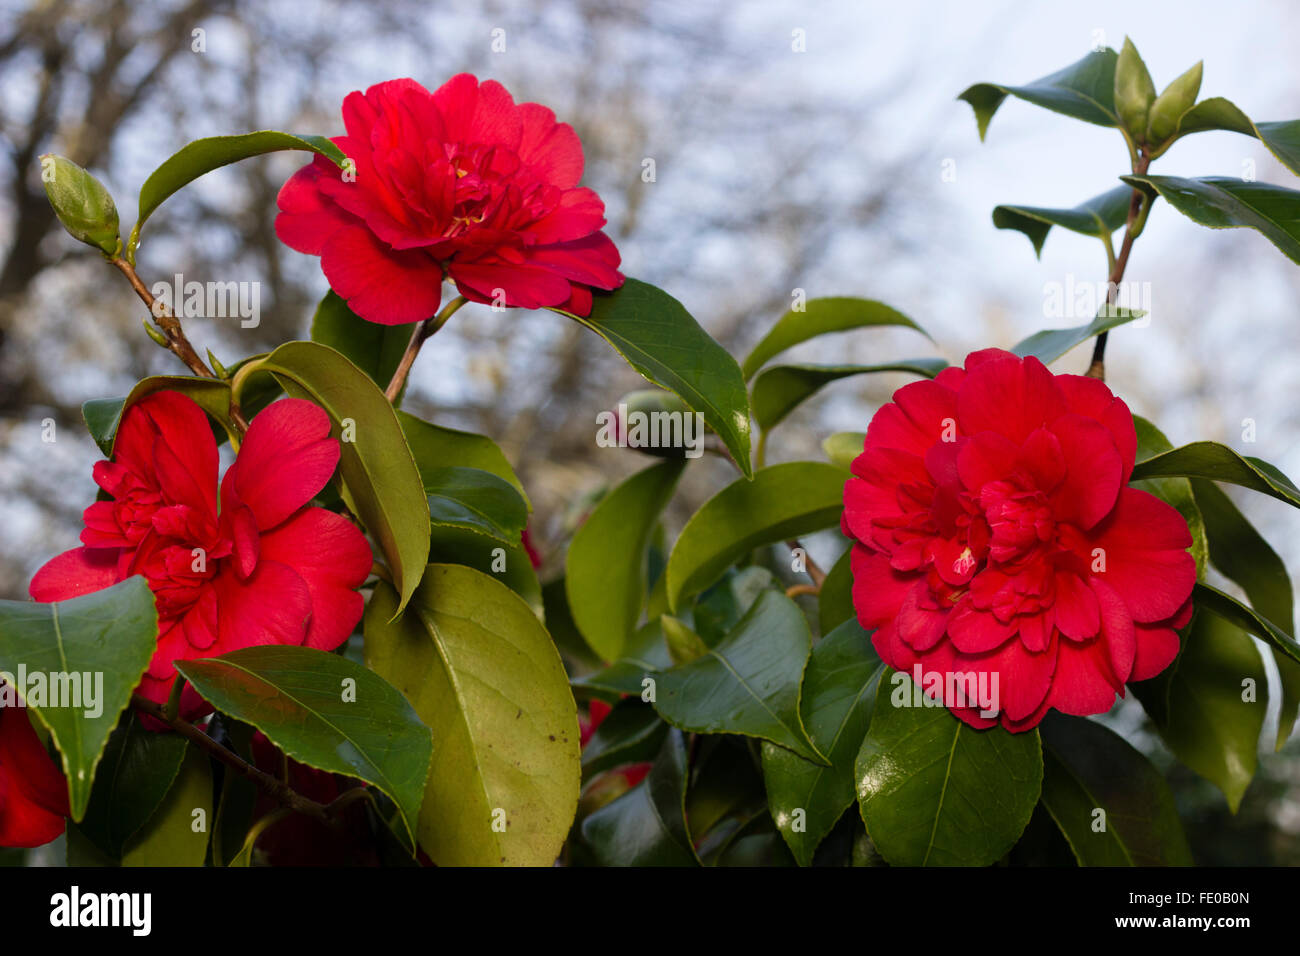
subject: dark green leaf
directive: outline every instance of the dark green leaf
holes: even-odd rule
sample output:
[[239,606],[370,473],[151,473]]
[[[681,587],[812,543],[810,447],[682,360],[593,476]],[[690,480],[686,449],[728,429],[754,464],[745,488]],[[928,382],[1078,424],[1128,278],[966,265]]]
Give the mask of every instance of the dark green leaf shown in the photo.
[[244,648],[218,657],[176,662],[177,670],[217,709],[262,731],[273,744],[296,761],[321,770],[357,778],[375,786],[393,800],[413,837],[432,748],[429,731],[399,691],[377,674],[341,656],[304,647],[267,645]]
[[131,867],[202,867],[206,857],[213,811],[213,781],[210,759],[196,747],[189,747],[184,753],[185,759],[166,797],[143,828],[130,843],[123,858],[123,865]]
[[451,429],[428,422],[399,410],[397,416],[425,484],[429,488],[428,473],[444,467],[453,466],[479,469],[493,474],[511,484],[524,500],[531,512],[531,505],[521,483],[503,452],[490,438],[479,434]]
[[582,839],[592,850],[597,866],[693,866],[699,863],[692,846],[685,816],[687,758],[684,740],[680,731],[672,730],[666,735],[658,756],[646,778],[622,796],[588,816],[581,825]]
[[195,401],[215,422],[224,423],[225,430],[234,431],[229,419],[230,393],[229,383],[215,379],[186,376],[152,376],[139,381],[125,398],[89,400],[82,405],[82,414],[92,438],[105,456],[110,458],[123,410],[153,392],[168,390],[180,392]]
[[757,344],[743,363],[744,379],[748,380],[770,359],[798,344],[821,335],[877,326],[900,326],[915,329],[930,338],[923,328],[908,317],[881,302],[853,297],[827,297],[808,300],[802,309],[788,311]]
[[[1166,477],[1132,481],[1131,486],[1153,494],[1177,509],[1187,523],[1193,542],[1191,552],[1196,562],[1199,578],[1203,578],[1208,558],[1208,548],[1205,523],[1188,479],[1177,477]],[[1149,421],[1139,416],[1134,416],[1137,444],[1136,459],[1142,461],[1171,450],[1173,446],[1162,432]]]
[[849,621],[824,637],[813,650],[804,679],[801,706],[804,724],[813,743],[830,760],[830,767],[814,764],[785,749],[764,743],[762,753],[763,774],[772,818],[800,866],[810,866],[817,847],[854,800],[854,762],[871,720],[877,686],[884,668],[871,645],[869,635],[854,621]]
[[1096,722],[1052,712],[1040,725],[1044,754],[1043,802],[1082,866],[1186,866],[1194,863],[1169,785],[1147,759],[1122,738]]
[[819,592],[819,625],[821,634],[826,635],[845,622],[856,618],[852,597],[853,580],[851,570],[851,549],[846,551],[834,564],[823,582]]
[[517,540],[512,544],[465,527],[438,525],[432,528],[429,562],[463,565],[495,578],[524,599],[540,618],[543,611],[542,589],[537,574],[521,541]]
[[589,778],[603,771],[630,763],[653,760],[659,751],[668,728],[651,706],[633,698],[620,701],[594,731],[583,750],[581,761],[584,778]]
[[657,672],[673,666],[665,641],[660,617],[649,621],[634,634],[620,658],[607,668],[571,681],[575,689],[591,693],[609,695],[641,695],[645,689],[645,681]]
[[728,637],[702,657],[658,674],[655,707],[663,718],[681,729],[695,732],[739,734],[770,741],[817,762],[825,763],[825,758],[807,737],[799,710],[802,676],[812,645],[807,623],[797,604],[778,591],[765,591]]
[[1290,190],[1266,183],[1223,177],[1190,178],[1145,175],[1121,177],[1128,183],[1146,185],[1154,189],[1176,209],[1197,223],[1216,229],[1246,227],[1257,230],[1294,262],[1300,263],[1300,191]]
[[1208,610],[1224,620],[1258,637],[1289,656],[1293,660],[1300,661],[1300,646],[1290,634],[1255,610],[1250,608],[1216,588],[1199,582],[1194,589],[1194,603],[1197,608]]
[[184,761],[187,746],[185,738],[177,734],[159,732],[143,728],[134,714],[127,714],[110,737],[98,768],[87,811],[80,824],[81,833],[92,842],[110,859],[121,860],[126,843],[150,818],[166,796]]
[[647,585],[646,554],[652,532],[675,489],[684,463],[667,460],[636,473],[603,497],[574,536],[566,560],[566,592],[574,620],[589,645],[606,661],[616,660],[636,628],[644,605]]
[[[1289,633],[1294,625],[1293,591],[1284,562],[1216,484],[1202,479],[1193,479],[1191,483],[1208,538],[1210,561],[1222,574],[1242,587],[1251,603],[1266,619],[1275,622]],[[1300,662],[1294,661],[1278,648],[1273,648],[1273,655],[1278,668],[1283,692],[1276,746],[1280,750],[1290,736],[1300,707]]]
[[1043,766],[1038,730],[1013,735],[1000,727],[979,731],[970,727],[941,706],[912,706],[914,685],[906,675],[895,673],[881,678],[870,728],[858,755],[855,771],[858,798],[864,823],[879,852],[892,864],[913,866],[936,865],[986,866],[1000,859],[1014,844],[1027,825],[1040,794]]
[[1284,475],[1273,466],[1256,458],[1242,456],[1222,444],[1200,440],[1138,462],[1133,473],[1133,480],[1171,476],[1208,479],[1236,484],[1300,507],[1300,490]]
[[[430,517],[421,477],[392,406],[369,377],[333,348],[310,342],[289,342],[277,348],[262,361],[262,368],[274,374],[289,394],[316,402],[330,415],[334,437],[342,437],[339,471],[342,478],[344,502],[381,546],[401,595],[400,611],[418,584],[429,553]],[[342,431],[348,421],[353,426],[348,435]]]
[[652,286],[629,277],[621,288],[609,294],[596,292],[590,317],[570,316],[606,340],[636,371],[655,384],[672,391],[703,417],[722,439],[744,474],[751,474],[749,409],[745,385],[735,361],[696,321],[675,298]]
[[251,157],[280,150],[305,150],[323,155],[342,166],[346,158],[340,149],[324,136],[299,136],[272,130],[263,130],[245,134],[204,138],[191,142],[163,162],[145,181],[141,188],[137,221],[133,228],[128,246],[128,258],[133,261],[142,225],[166,199],[190,182],[215,169]]
[[364,320],[351,311],[345,300],[330,289],[318,305],[311,324],[310,340],[330,347],[341,353],[372,379],[381,390],[387,387],[410,340],[414,324],[384,325]]
[[[0,671],[6,672],[5,682],[21,696],[29,689],[22,681],[14,680],[22,667],[28,676],[43,675],[42,685],[33,684],[23,700],[52,735],[68,782],[72,819],[81,820],[86,811],[98,765],[106,745],[157,647],[157,622],[153,594],[142,576],[135,576],[108,588],[61,602],[0,601]],[[58,694],[51,680],[51,674],[58,684]]]
[[490,472],[468,467],[429,468],[422,474],[432,524],[462,527],[493,537],[509,545],[518,544],[528,518],[527,504],[511,484]]
[[578,800],[580,776],[580,737],[574,700],[557,650],[530,606],[499,581],[461,565],[430,565],[405,615],[393,623],[398,597],[386,584],[377,585],[364,621],[366,663],[405,693],[432,732],[436,743],[419,816],[419,843],[436,864],[447,866],[551,865],[571,825]]
[[1095,319],[1087,325],[1063,329],[1041,330],[1024,339],[1011,348],[1011,352],[1022,357],[1033,355],[1045,364],[1049,364],[1064,355],[1073,348],[1101,333],[1139,318],[1146,313],[1140,310],[1133,310],[1117,306],[1103,305]]
[[1178,127],[1178,136],[1205,131],[1231,131],[1258,138],[1281,163],[1294,173],[1300,176],[1300,120],[1253,123],[1235,104],[1221,97],[1213,97],[1198,103],[1182,115]]
[[985,137],[990,120],[1008,95],[1076,119],[1103,126],[1117,126],[1119,122],[1114,103],[1115,70],[1118,57],[1114,50],[1107,48],[1090,53],[1082,59],[1060,71],[1023,86],[1005,86],[988,83],[977,84],[964,91],[958,98],[969,103],[974,110],[981,140]]
[[800,404],[826,385],[840,379],[857,375],[884,372],[905,372],[932,379],[949,363],[936,357],[875,365],[781,365],[765,369],[754,382],[752,395],[754,416],[759,428],[766,430],[775,426]]
[[1020,231],[1030,239],[1036,254],[1040,255],[1045,240],[1053,224],[1077,233],[1100,238],[1109,238],[1114,231],[1125,225],[1133,192],[1129,186],[1119,186],[1071,209],[1000,205],[993,209],[993,221],[996,228]]
[[[1153,680],[1132,685],[1169,748],[1183,764],[1217,786],[1224,794],[1234,814],[1255,772],[1259,737],[1267,709],[1267,679],[1259,652],[1243,628],[1208,611],[1197,595],[1198,614],[1184,634],[1183,647],[1174,665]],[[1150,694],[1163,696],[1163,714],[1160,705],[1148,706]],[[1253,681],[1254,700],[1247,700],[1246,680]]]
[[838,525],[843,507],[844,472],[833,465],[816,462],[794,462],[770,466],[757,471],[752,481],[737,480],[707,501],[688,521],[673,548],[666,571],[669,605],[675,612],[685,598],[710,585],[730,565],[755,547]]

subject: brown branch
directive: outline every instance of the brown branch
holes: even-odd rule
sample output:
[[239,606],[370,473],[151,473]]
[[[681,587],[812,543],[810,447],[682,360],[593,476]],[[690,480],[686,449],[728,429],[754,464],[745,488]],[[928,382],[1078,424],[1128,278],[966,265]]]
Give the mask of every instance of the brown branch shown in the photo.
[[405,384],[411,368],[424,342],[439,330],[453,314],[467,302],[464,296],[457,296],[434,316],[419,323],[414,330],[408,344],[390,381],[385,390],[385,395],[391,403],[395,404]]
[[789,539],[786,543],[791,550],[798,549],[804,551],[804,557],[806,573],[812,579],[815,591],[802,593],[819,593],[826,577],[825,573],[817,564],[807,552],[806,548],[796,539]]
[[169,715],[163,705],[134,694],[131,702],[135,709],[163,723],[195,744],[207,753],[260,787],[289,809],[317,819],[331,827],[339,826],[338,820],[327,807],[301,795],[275,777],[260,770],[218,743],[195,725],[178,717]]
[[[1127,216],[1124,236],[1121,247],[1108,278],[1107,303],[1112,306],[1117,305],[1118,285],[1122,280],[1136,235],[1134,227],[1139,217],[1144,201],[1149,201],[1141,190],[1134,188]],[[1104,358],[1108,337],[1108,331],[1103,331],[1097,336],[1091,361],[1085,376],[1104,380]],[[1145,175],[1151,161],[1149,156],[1143,152],[1134,168],[1134,175]]]
[[151,316],[167,341],[165,346],[171,351],[199,377],[216,378],[196,351],[186,336],[177,317],[166,306],[155,308],[156,299],[143,283],[130,263],[119,255],[108,260],[125,275],[134,290],[148,308]]

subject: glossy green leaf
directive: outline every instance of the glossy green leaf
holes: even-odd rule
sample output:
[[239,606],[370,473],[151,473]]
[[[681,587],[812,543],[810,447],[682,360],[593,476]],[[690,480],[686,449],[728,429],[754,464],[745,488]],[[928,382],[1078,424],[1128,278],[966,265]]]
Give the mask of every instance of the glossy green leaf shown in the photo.
[[752,389],[752,406],[756,422],[761,429],[770,429],[780,422],[793,410],[827,384],[847,377],[882,372],[904,372],[931,379],[949,364],[945,360],[937,358],[925,358],[874,365],[780,365],[766,369],[755,379]]
[[576,690],[594,694],[613,695],[641,695],[646,688],[645,682],[658,672],[673,666],[664,637],[661,618],[656,617],[638,629],[626,646],[621,657],[608,667],[589,675],[574,679],[572,683]]
[[738,734],[770,741],[824,765],[825,757],[809,739],[799,710],[802,677],[811,649],[811,637],[803,613],[793,601],[778,591],[765,591],[728,636],[700,658],[657,674],[655,707],[664,719],[685,731]]
[[765,590],[784,590],[784,585],[766,568],[756,564],[740,568],[729,568],[720,580],[700,594],[691,608],[692,627],[706,647],[714,647],[727,636]]
[[1011,351],[1020,357],[1034,356],[1045,364],[1054,362],[1075,347],[1101,333],[1140,318],[1145,312],[1116,306],[1103,305],[1092,322],[1086,325],[1062,329],[1041,330],[1032,334],[1012,347]]
[[1189,866],[1193,861],[1171,790],[1163,777],[1145,757],[1114,732],[1093,721],[1051,712],[1040,725],[1044,762],[1042,800],[1082,866]]
[[[1208,611],[1197,595],[1198,612],[1183,636],[1183,646],[1173,666],[1152,680],[1133,686],[1168,747],[1181,762],[1222,790],[1232,811],[1236,811],[1256,769],[1258,742],[1267,709],[1267,678],[1259,652],[1243,628]],[[1147,706],[1152,692],[1163,695],[1163,714],[1160,705]],[[1246,681],[1253,681],[1253,700],[1244,700],[1248,695]]]
[[846,470],[851,470],[852,462],[863,452],[865,441],[865,432],[838,432],[831,435],[822,441],[822,449],[831,463]]
[[821,635],[827,635],[846,621],[854,620],[856,616],[852,598],[851,547],[832,566],[821,586],[818,597],[819,607],[818,616]]
[[229,383],[215,379],[186,376],[152,376],[139,381],[125,398],[97,399],[85,402],[82,407],[82,414],[92,438],[106,458],[111,456],[123,410],[148,395],[158,391],[169,390],[180,392],[195,401],[215,422],[224,423],[226,430],[234,430],[229,418],[230,394]]
[[381,390],[386,389],[410,340],[414,324],[384,325],[364,320],[351,311],[345,300],[330,289],[319,303],[312,319],[310,335],[311,340],[334,349],[342,354],[371,378]]
[[693,866],[699,863],[693,848],[685,817],[687,755],[682,733],[672,729],[665,738],[658,756],[644,780],[625,794],[585,818],[581,826],[582,839],[590,847],[596,864],[603,866]]
[[511,484],[524,500],[530,512],[531,506],[524,488],[505,455],[492,439],[479,434],[451,429],[428,422],[402,411],[397,411],[397,417],[425,484],[429,488],[428,474],[437,469],[452,466],[478,469],[493,474]]
[[831,762],[829,767],[812,763],[785,749],[765,743],[762,750],[762,765],[769,807],[775,824],[800,865],[809,866],[817,848],[855,798],[854,763],[871,720],[877,686],[884,668],[871,645],[869,635],[854,621],[848,621],[826,636],[814,648],[804,679],[801,706],[804,724],[813,743]]
[[528,518],[527,504],[513,486],[503,479],[487,471],[464,467],[429,468],[422,474],[432,524],[464,527],[512,545],[519,542]]
[[1078,233],[1099,238],[1109,238],[1113,232],[1125,225],[1133,193],[1132,187],[1119,186],[1071,209],[1005,205],[995,207],[992,215],[995,228],[1020,231],[1030,239],[1036,254],[1040,256],[1046,238],[1054,225]]
[[[343,480],[343,500],[380,545],[400,594],[399,613],[418,584],[429,553],[430,517],[421,477],[392,406],[372,380],[338,351],[314,342],[289,342],[277,348],[263,360],[262,367],[275,375],[289,395],[314,401],[329,413],[335,438],[342,437],[339,471]],[[342,432],[346,423],[353,425],[348,434]]]
[[360,779],[378,788],[393,800],[413,836],[432,748],[429,731],[404,697],[379,675],[341,656],[304,647],[266,645],[243,648],[218,657],[176,662],[177,670],[217,709],[262,731],[273,744],[294,760],[320,770]]
[[196,179],[217,168],[258,155],[283,150],[304,150],[324,155],[341,167],[346,158],[340,149],[325,137],[316,135],[300,136],[272,130],[263,130],[240,135],[208,137],[191,142],[163,162],[145,181],[141,188],[137,221],[133,228],[128,246],[128,258],[133,260],[143,224],[167,198]]
[[1208,479],[1236,484],[1300,507],[1300,489],[1272,465],[1257,458],[1242,456],[1222,444],[1200,440],[1138,462],[1133,471],[1133,480],[1171,476]]
[[1196,607],[1208,611],[1242,629],[1257,636],[1294,660],[1300,661],[1300,645],[1290,634],[1275,623],[1262,616],[1258,611],[1247,606],[1221,591],[1202,582],[1195,586],[1193,598]]
[[1145,185],[1154,189],[1176,209],[1197,223],[1212,228],[1252,228],[1259,232],[1294,262],[1300,263],[1300,192],[1265,183],[1225,177],[1190,178],[1145,175],[1121,177],[1128,183]]
[[[1204,521],[1211,562],[1219,572],[1242,587],[1251,603],[1266,619],[1275,622],[1289,633],[1294,626],[1293,590],[1284,562],[1217,485],[1203,479],[1193,479],[1191,486]],[[1280,709],[1276,748],[1280,750],[1290,736],[1300,708],[1300,664],[1275,647],[1272,652],[1279,672],[1283,697]]]
[[688,521],[674,545],[666,570],[669,605],[675,613],[684,599],[710,585],[731,564],[759,545],[772,543],[838,525],[843,505],[844,472],[833,465],[817,462],[791,462],[760,469],[751,481],[738,480],[714,495]]
[[[9,688],[15,689],[53,737],[68,784],[72,819],[81,820],[86,811],[97,767],[108,741],[157,647],[157,620],[153,595],[143,577],[133,576],[109,588],[61,602],[0,601],[0,669]],[[34,679],[30,686],[20,678],[24,673]]]
[[1259,139],[1279,161],[1295,174],[1300,175],[1300,120],[1254,123],[1235,104],[1221,97],[1213,97],[1198,103],[1181,116],[1178,126],[1178,136],[1207,131],[1231,131]]
[[[1208,560],[1208,547],[1205,524],[1198,503],[1193,494],[1192,485],[1188,479],[1179,477],[1163,477],[1131,481],[1132,487],[1151,493],[1177,509],[1187,523],[1193,542],[1190,550],[1196,562],[1199,578],[1203,578]],[[1148,420],[1139,416],[1133,416],[1137,440],[1136,459],[1142,461],[1171,450],[1173,446],[1162,432]]]
[[525,600],[537,616],[541,617],[543,610],[542,590],[537,574],[521,541],[506,543],[499,539],[466,527],[446,525],[435,525],[432,530],[430,546],[430,563],[440,563],[464,565],[498,580]]
[[653,760],[661,748],[668,726],[661,720],[652,707],[636,698],[619,701],[592,734],[582,752],[581,762],[584,779],[609,769],[631,763]]
[[912,328],[930,338],[923,328],[906,316],[881,302],[853,297],[827,297],[808,300],[803,309],[788,311],[758,343],[747,357],[742,366],[745,380],[750,379],[770,359],[798,344],[821,335],[877,326],[898,326]]
[[184,752],[185,759],[165,799],[142,830],[132,841],[123,858],[123,865],[131,867],[199,867],[204,866],[213,814],[213,782],[211,764],[207,756],[194,746]]
[[1023,86],[1006,86],[989,83],[976,84],[963,92],[958,98],[970,104],[974,110],[981,140],[985,137],[991,119],[1007,96],[1011,95],[1030,103],[1083,121],[1103,126],[1116,126],[1119,122],[1114,103],[1115,72],[1118,56],[1114,50],[1107,48],[1091,53],[1062,70]]
[[605,339],[636,371],[656,385],[672,391],[703,417],[722,439],[743,474],[750,474],[750,427],[748,401],[743,378],[735,361],[697,322],[675,298],[651,285],[628,277],[621,288],[611,293],[595,292],[591,316],[583,317],[560,311]]
[[110,859],[120,860],[128,840],[145,825],[166,796],[184,761],[187,747],[185,738],[177,734],[144,729],[135,714],[127,714],[109,738],[99,765],[86,813],[79,825],[82,834]]
[[646,554],[652,532],[675,489],[684,467],[681,462],[665,461],[634,474],[603,497],[574,536],[566,558],[566,592],[574,620],[589,645],[607,662],[617,659],[639,623],[647,586]]
[[863,821],[879,852],[892,864],[912,866],[936,865],[987,866],[1001,858],[1015,843],[1027,825],[1039,796],[1044,769],[1038,731],[1012,734],[1000,727],[982,731],[973,729],[941,706],[895,706],[894,699],[911,704],[914,687],[906,674],[891,674],[881,678],[870,728],[862,744],[855,767],[856,788]]
[[579,734],[575,703],[558,652],[535,613],[524,601],[496,579],[459,565],[430,565],[405,615],[392,623],[398,599],[392,588],[379,584],[364,617],[366,663],[405,693],[432,732],[435,744],[419,818],[419,843],[436,864],[447,866],[550,865],[557,856],[574,817],[581,777]]

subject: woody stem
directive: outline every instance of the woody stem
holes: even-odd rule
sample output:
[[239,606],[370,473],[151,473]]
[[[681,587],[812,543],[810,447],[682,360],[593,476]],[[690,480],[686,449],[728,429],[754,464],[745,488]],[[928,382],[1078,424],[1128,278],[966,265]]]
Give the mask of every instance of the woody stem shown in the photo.
[[419,323],[414,330],[407,347],[385,391],[385,395],[391,403],[396,403],[415,360],[424,342],[439,330],[446,321],[468,301],[464,296],[457,296],[434,316]]
[[177,317],[163,304],[156,305],[156,299],[140,279],[134,267],[125,259],[116,255],[108,261],[123,273],[134,290],[148,308],[151,317],[161,332],[164,340],[162,344],[176,355],[197,376],[209,378],[216,377],[204,362],[186,336]]
[[[1122,281],[1133,244],[1145,222],[1144,203],[1149,207],[1150,201],[1141,190],[1134,188],[1130,202],[1123,239],[1119,253],[1113,259],[1108,279],[1107,300],[1109,305],[1115,305],[1118,293],[1118,284]],[[1103,331],[1097,336],[1091,361],[1086,376],[1104,380],[1104,358],[1108,337],[1108,331]],[[1152,158],[1143,151],[1134,166],[1134,175],[1144,175],[1147,171]]]
[[260,770],[218,743],[202,730],[190,722],[169,713],[167,709],[153,701],[134,694],[131,702],[135,709],[163,723],[195,744],[207,753],[260,787],[289,809],[315,818],[332,827],[338,826],[336,818],[330,813],[327,807],[303,796],[275,777]]

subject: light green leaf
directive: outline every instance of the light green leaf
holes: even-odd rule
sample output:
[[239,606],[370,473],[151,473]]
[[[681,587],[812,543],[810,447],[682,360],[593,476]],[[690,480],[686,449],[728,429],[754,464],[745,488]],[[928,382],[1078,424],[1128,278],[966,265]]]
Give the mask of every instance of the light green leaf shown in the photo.
[[527,523],[528,511],[526,503],[513,486],[503,479],[487,471],[464,467],[428,468],[422,475],[428,502],[431,524],[466,528],[495,538],[508,545],[517,544]]
[[458,565],[430,564],[405,616],[392,622],[398,597],[387,584],[378,584],[364,619],[366,664],[400,688],[432,731],[435,744],[419,817],[419,844],[441,866],[550,865],[557,856],[574,817],[581,773],[577,711],[558,652],[534,612],[521,598],[492,577]]
[[732,563],[756,547],[837,525],[843,508],[844,472],[833,465],[817,462],[794,462],[770,466],[757,472],[752,481],[737,480],[707,501],[688,522],[674,545],[666,570],[669,604],[675,613],[684,599],[710,585]]
[[402,411],[397,411],[397,417],[425,484],[429,486],[428,474],[436,469],[451,466],[479,469],[493,474],[511,484],[524,500],[530,512],[532,508],[524,488],[505,455],[492,439],[479,434],[451,429],[428,422]]
[[821,335],[877,326],[899,326],[911,328],[930,338],[923,328],[906,316],[881,302],[853,297],[824,297],[806,301],[803,309],[788,311],[757,344],[742,365],[744,377],[747,381],[770,359],[798,344]]
[[262,368],[274,374],[288,394],[317,402],[331,416],[333,436],[340,437],[345,421],[353,424],[350,440],[340,441],[340,470],[344,502],[381,546],[401,596],[399,613],[417,585],[429,552],[430,519],[421,477],[392,406],[372,380],[339,352],[314,342],[289,342],[277,348],[262,361]]
[[193,746],[184,751],[185,759],[165,799],[153,814],[144,828],[131,842],[123,858],[123,865],[131,867],[200,867],[204,865],[213,813],[213,781],[210,761],[206,755]]
[[573,538],[567,555],[565,586],[573,618],[588,644],[606,661],[615,661],[636,629],[644,605],[647,582],[646,555],[652,532],[674,491],[684,467],[680,461],[665,461],[636,473],[602,498]]
[[838,432],[827,437],[822,443],[822,448],[830,462],[847,471],[851,470],[852,462],[863,452],[865,441],[865,432]]

